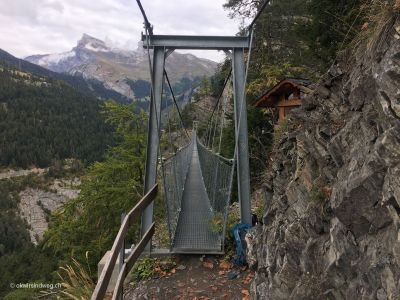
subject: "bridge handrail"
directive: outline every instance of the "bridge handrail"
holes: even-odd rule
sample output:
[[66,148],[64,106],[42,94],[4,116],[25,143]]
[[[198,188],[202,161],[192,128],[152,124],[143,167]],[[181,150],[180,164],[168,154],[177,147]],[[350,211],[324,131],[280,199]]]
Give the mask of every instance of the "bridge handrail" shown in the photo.
[[197,143],[201,146],[206,150],[216,156],[223,161],[228,164],[232,165],[233,161],[233,159],[229,159],[224,157],[217,153],[215,153],[204,145],[200,140],[201,139],[197,138]]
[[166,158],[165,157],[164,163],[169,163],[170,160],[176,156],[176,155],[184,150],[190,146],[191,146],[192,142],[191,140],[191,142],[177,150],[176,153],[173,154]]
[[[122,223],[111,250],[110,256],[105,265],[99,278],[90,300],[102,300],[104,297],[116,263],[117,257],[119,255],[129,228],[134,222],[136,218],[140,216],[149,204],[150,205],[154,200],[158,191],[158,186],[156,183],[125,217]],[[121,292],[124,279],[131,269],[147,244],[150,240],[154,233],[155,227],[154,221],[148,230],[126,260],[125,260],[119,273],[118,279],[114,291],[112,299],[117,299]]]

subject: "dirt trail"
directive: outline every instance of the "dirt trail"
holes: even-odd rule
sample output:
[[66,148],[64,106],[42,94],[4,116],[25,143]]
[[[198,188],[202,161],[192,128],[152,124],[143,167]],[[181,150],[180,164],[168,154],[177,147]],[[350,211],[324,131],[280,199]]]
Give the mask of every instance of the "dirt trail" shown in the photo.
[[177,265],[169,271],[159,273],[151,279],[143,280],[126,289],[124,296],[126,300],[136,299],[140,300],[144,299],[149,300],[158,299],[162,300],[166,299],[187,300],[210,300],[214,299],[245,300],[250,299],[249,292],[250,284],[253,278],[253,272],[245,267],[241,268],[235,267],[230,263],[223,260],[223,257],[211,256],[206,257],[191,255],[182,255],[172,258]]

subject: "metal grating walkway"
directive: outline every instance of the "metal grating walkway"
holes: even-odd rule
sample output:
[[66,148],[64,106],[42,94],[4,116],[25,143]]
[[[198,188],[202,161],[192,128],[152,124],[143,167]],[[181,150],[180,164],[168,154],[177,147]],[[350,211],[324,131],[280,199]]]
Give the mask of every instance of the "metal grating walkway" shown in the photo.
[[209,221],[212,216],[212,212],[210,203],[203,180],[201,171],[199,158],[198,154],[197,143],[194,143],[193,152],[182,198],[182,204],[173,244],[173,252],[178,253],[222,253],[222,248],[221,241],[218,233],[214,233],[210,231]]

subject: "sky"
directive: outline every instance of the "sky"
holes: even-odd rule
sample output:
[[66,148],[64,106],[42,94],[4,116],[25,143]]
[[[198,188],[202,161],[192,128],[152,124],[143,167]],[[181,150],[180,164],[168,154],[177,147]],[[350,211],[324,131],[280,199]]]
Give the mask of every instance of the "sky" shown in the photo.
[[[117,47],[127,49],[136,49],[143,27],[143,20],[135,0],[4,0],[0,0],[0,48],[20,58],[35,54],[57,53],[71,50],[84,33],[91,35]],[[240,20],[229,18],[228,13],[222,6],[227,0],[141,0],[142,4],[150,21],[154,27],[154,34],[201,35],[235,35],[238,31]],[[189,51],[198,56],[218,61],[225,57],[223,53],[215,51]]]

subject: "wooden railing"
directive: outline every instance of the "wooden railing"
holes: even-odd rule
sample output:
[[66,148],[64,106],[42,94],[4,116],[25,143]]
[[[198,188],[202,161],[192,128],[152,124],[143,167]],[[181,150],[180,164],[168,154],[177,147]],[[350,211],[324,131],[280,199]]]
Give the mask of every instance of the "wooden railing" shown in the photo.
[[[103,269],[96,286],[92,295],[91,300],[103,300],[107,290],[116,262],[117,258],[121,251],[124,251],[123,247],[125,238],[129,228],[141,215],[148,205],[152,203],[156,196],[158,189],[157,183],[136,205],[126,216],[123,221],[120,228],[111,250],[110,256]],[[122,293],[123,283],[127,275],[132,268],[134,264],[141,254],[153,235],[155,228],[155,224],[154,221],[145,234],[126,259],[124,259],[118,277],[114,290],[112,299],[120,299]]]

